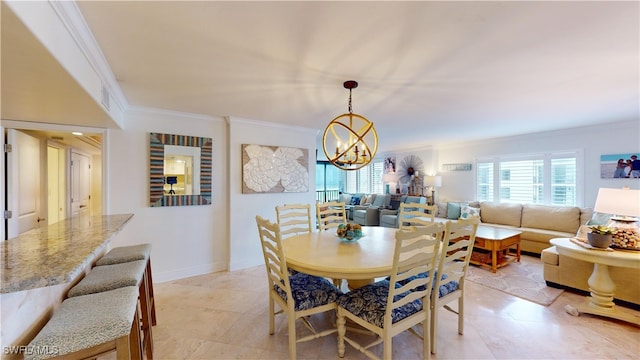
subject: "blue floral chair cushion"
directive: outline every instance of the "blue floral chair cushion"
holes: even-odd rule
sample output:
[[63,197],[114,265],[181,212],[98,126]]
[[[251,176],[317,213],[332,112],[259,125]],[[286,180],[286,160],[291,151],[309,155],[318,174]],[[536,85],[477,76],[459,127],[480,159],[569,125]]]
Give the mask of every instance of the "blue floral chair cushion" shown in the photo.
[[[448,283],[441,285],[438,290],[440,298],[454,291],[459,289],[459,284],[456,280]],[[399,284],[404,285],[412,280],[416,278],[425,278],[429,277],[429,272],[425,272],[398,282]],[[448,278],[448,274],[443,274],[441,280],[444,280]],[[419,290],[424,290],[423,286],[416,288]],[[435,286],[435,282],[433,282],[433,286]]]
[[[390,282],[386,280],[381,281],[356,289],[339,297],[337,301],[338,306],[342,307],[357,316],[379,327],[383,326],[384,317],[386,305],[388,299]],[[393,310],[391,315],[393,324],[400,321],[417,312],[422,309],[422,301],[417,299],[398,308]],[[394,300],[398,300],[398,297],[406,296],[409,292],[395,296]]]
[[[302,273],[298,273],[289,277],[291,287],[292,295],[294,299],[294,310],[297,311],[311,309],[315,307],[328,304],[336,301],[341,292],[327,279]],[[287,300],[286,293],[280,288],[274,285],[274,288],[282,299]]]

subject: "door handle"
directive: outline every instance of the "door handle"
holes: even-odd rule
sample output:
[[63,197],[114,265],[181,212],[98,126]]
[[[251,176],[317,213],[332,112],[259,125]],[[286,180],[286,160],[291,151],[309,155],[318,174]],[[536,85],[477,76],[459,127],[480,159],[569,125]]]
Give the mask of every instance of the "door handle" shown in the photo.
[[88,205],[80,205],[79,208],[83,208],[87,206]]
[[37,221],[38,223],[42,221],[45,221],[47,219],[43,218],[39,218],[38,216]]

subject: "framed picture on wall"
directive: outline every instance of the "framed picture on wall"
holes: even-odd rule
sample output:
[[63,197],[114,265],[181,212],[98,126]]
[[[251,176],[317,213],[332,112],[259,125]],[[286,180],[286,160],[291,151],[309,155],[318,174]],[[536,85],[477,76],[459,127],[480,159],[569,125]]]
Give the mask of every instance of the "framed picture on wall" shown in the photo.
[[601,178],[605,179],[628,178],[640,178],[640,159],[637,158],[640,152],[628,153],[609,154],[601,155],[600,160],[600,168]]
[[384,171],[382,171],[386,174],[392,174],[396,172],[396,157],[394,156],[388,156],[384,158]]

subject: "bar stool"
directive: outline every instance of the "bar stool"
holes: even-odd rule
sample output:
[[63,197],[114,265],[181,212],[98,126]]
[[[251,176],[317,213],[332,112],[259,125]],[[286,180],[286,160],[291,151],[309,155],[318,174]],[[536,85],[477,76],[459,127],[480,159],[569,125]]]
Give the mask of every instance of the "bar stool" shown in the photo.
[[151,309],[149,301],[149,290],[148,280],[146,276],[146,262],[143,260],[139,260],[120,264],[99,266],[94,267],[79,283],[69,290],[67,296],[71,298],[93,294],[128,286],[136,286],[138,291],[141,314],[142,343],[148,359],[153,359],[153,344],[151,318]]
[[64,300],[44,327],[29,344],[25,353],[25,359],[31,360],[48,359],[80,359],[96,357],[106,352],[116,350],[117,359],[142,359],[140,340],[138,304],[138,289],[132,286],[99,293],[71,298]]
[[150,258],[151,248],[151,244],[146,244],[118,247],[111,250],[96,262],[96,266],[110,265],[117,264],[139,260],[144,260],[148,262],[145,270],[149,286],[149,296],[151,308],[152,321],[152,325],[156,326],[156,315],[151,266]]

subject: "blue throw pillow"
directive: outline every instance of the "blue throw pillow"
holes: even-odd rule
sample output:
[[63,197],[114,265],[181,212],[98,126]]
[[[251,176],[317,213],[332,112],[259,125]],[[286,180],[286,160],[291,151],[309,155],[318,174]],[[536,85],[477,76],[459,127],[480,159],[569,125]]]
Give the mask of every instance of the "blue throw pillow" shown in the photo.
[[447,203],[447,219],[449,219],[456,220],[460,218],[461,212],[461,207],[460,203],[456,203],[451,202]]
[[350,205],[359,205],[360,203],[360,197],[352,196],[351,200]]

